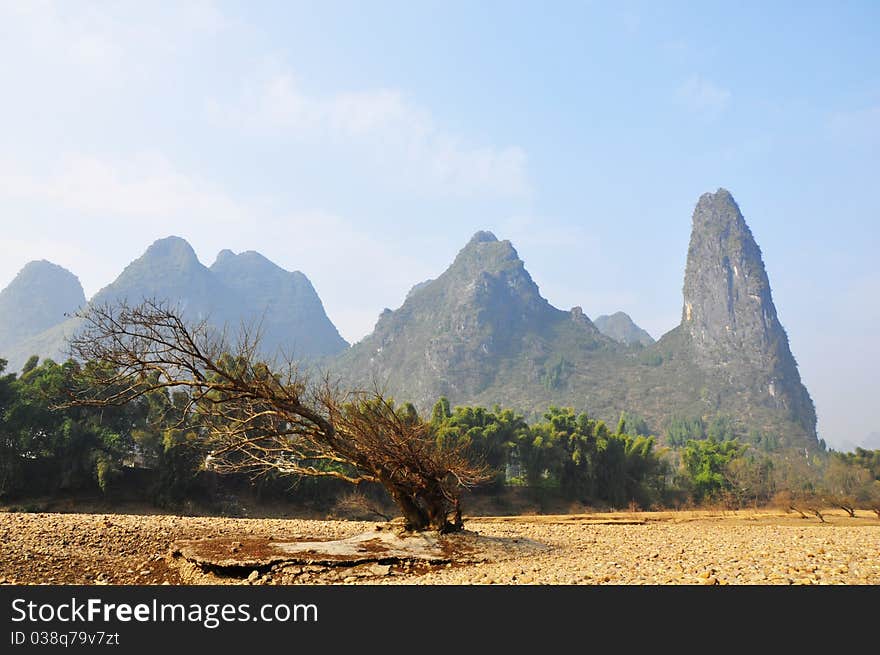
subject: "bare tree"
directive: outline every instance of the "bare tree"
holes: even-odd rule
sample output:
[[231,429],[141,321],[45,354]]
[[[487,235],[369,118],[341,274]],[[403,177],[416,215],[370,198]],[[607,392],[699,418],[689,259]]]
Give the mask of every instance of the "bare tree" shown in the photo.
[[797,512],[801,518],[805,519],[809,517],[798,507],[799,503],[792,493],[788,490],[781,490],[775,494],[772,500],[775,506],[787,513],[791,511]]
[[196,422],[212,450],[208,464],[219,472],[247,472],[255,476],[271,471],[303,476],[330,476],[356,485],[367,481],[380,483],[402,511],[407,529],[450,531],[461,529],[460,491],[490,479],[487,468],[470,462],[464,448],[436,441],[429,426],[411,411],[397,407],[379,391],[344,392],[326,376],[314,381],[289,359],[277,370],[259,358],[259,335],[244,329],[234,344],[224,334],[213,331],[206,322],[188,323],[178,310],[153,300],[134,306],[124,303],[87,308],[82,314],[85,328],[70,341],[71,355],[85,363],[69,404],[99,406],[124,404],[159,389],[186,389],[190,400],[184,414]]
[[850,517],[855,517],[856,508],[870,502],[871,489],[875,478],[869,470],[854,463],[849,462],[837,456],[832,456],[825,473],[825,487],[827,491],[827,499],[830,504],[845,510]]
[[817,495],[809,491],[801,490],[793,492],[791,490],[785,489],[776,493],[773,498],[773,504],[786,512],[793,511],[799,514],[800,518],[808,518],[806,511],[818,518],[820,522],[825,523],[824,516],[822,512],[822,501]]
[[867,503],[871,510],[876,514],[878,519],[880,519],[880,480],[875,480],[869,489],[868,494],[868,501]]
[[730,487],[736,507],[743,507],[749,500],[756,509],[760,500],[768,500],[773,494],[772,466],[767,461],[748,456],[735,458],[725,465],[722,474]]

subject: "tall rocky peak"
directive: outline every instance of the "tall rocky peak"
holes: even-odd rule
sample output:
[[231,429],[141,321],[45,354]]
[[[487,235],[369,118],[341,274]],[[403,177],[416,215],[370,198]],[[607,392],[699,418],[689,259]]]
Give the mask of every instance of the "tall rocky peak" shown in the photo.
[[480,230],[475,233],[470,240],[468,245],[479,243],[489,243],[498,242],[498,240],[494,233],[490,231],[484,230]]
[[[400,309],[382,311],[373,333],[340,357],[339,366],[349,379],[362,384],[378,378],[392,392],[428,408],[441,394],[457,400],[476,397],[508,372],[504,382],[525,385],[544,374],[544,364],[552,354],[552,340],[564,334],[570,343],[591,346],[603,338],[584,315],[581,320],[553,307],[545,300],[510,242],[498,240],[491,232],[480,231],[475,234],[440,276],[412,287]],[[509,373],[514,365],[521,367],[518,378]]]
[[539,290],[510,241],[497,239],[491,232],[481,231],[476,233],[455,258],[453,262],[438,278],[416,285],[407,296],[402,307],[396,312],[383,314],[380,324],[391,327],[403,320],[409,321],[414,317],[427,325],[440,326],[453,323],[456,327],[454,332],[462,338],[468,335],[476,339],[478,333],[491,333],[492,337],[484,344],[486,352],[494,350],[519,324],[541,322],[543,314],[556,312],[540,294]]
[[181,266],[189,266],[199,264],[197,256],[193,248],[185,239],[173,235],[168,237],[162,238],[157,240],[150,245],[142,257],[142,259],[162,260],[171,263],[175,263]]
[[452,264],[437,280],[426,286],[443,288],[447,296],[451,295],[459,302],[496,305],[505,302],[539,311],[550,309],[549,303],[541,297],[538,287],[525,268],[524,263],[509,240],[499,241],[490,231],[478,231],[458,254]]
[[45,330],[65,320],[65,314],[72,313],[84,305],[86,301],[82,287],[77,277],[67,269],[44,260],[27,263],[7,287],[0,292],[0,357],[4,356],[6,350],[20,341]]
[[811,400],[801,381],[785,332],[778,318],[761,252],[736,202],[726,189],[701,195],[693,215],[693,227],[688,254],[683,293],[682,328],[690,338],[693,358],[705,370],[721,371],[728,380],[754,386],[765,403],[786,409],[809,431],[815,434],[815,414]]
[[783,343],[787,348],[787,340],[778,320],[761,252],[734,199],[726,189],[720,189],[715,193],[706,193],[700,197],[693,215],[693,227],[688,254],[684,285],[683,324],[693,340],[698,352],[711,361],[721,363],[732,357],[746,357],[758,364]]

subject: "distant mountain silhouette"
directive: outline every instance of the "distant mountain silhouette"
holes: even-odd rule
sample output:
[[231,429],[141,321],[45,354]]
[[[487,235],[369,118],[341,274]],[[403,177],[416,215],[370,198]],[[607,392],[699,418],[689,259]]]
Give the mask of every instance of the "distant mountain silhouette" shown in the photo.
[[[143,255],[128,265],[114,282],[100,290],[89,302],[96,304],[113,303],[124,300],[134,304],[150,298],[165,301],[182,310],[187,318],[194,320],[206,319],[217,327],[228,326],[233,333],[243,325],[261,328],[263,354],[312,358],[335,354],[348,346],[329,319],[317,294],[306,276],[299,272],[287,272],[255,252],[236,254],[224,250],[210,270],[200,262],[191,246],[183,239],[173,236],[155,241]],[[54,311],[55,321],[32,322],[32,330],[18,330],[15,339],[10,339],[0,355],[9,360],[9,370],[18,370],[32,354],[59,359],[66,357],[66,339],[81,326],[78,318],[65,319],[63,312]],[[9,299],[4,317],[26,311],[33,300],[32,294],[21,293],[19,279],[28,271],[29,264],[0,296]],[[79,298],[72,298],[65,304],[72,311],[86,302],[77,283]],[[40,298],[56,298],[43,294]]]
[[255,251],[249,251],[236,255],[229,250],[223,250],[209,270],[225,288],[233,291],[236,302],[234,309],[227,303],[226,313],[231,318],[235,315],[258,318],[263,335],[261,343],[264,351],[310,356],[333,355],[347,348],[348,344],[340,335],[325,313],[321,300],[307,277],[299,271],[288,272]]
[[[611,422],[623,411],[644,418],[653,433],[663,435],[671,418],[730,419],[738,436],[753,441],[805,448],[817,448],[816,415],[776,311],[760,249],[730,192],[721,189],[701,196],[694,211],[685,275],[681,324],[655,342],[624,313],[598,318],[595,325],[578,306],[566,312],[552,306],[542,295],[512,244],[488,232],[477,232],[440,276],[413,286],[398,310],[384,309],[372,333],[350,349],[327,317],[317,293],[303,273],[285,271],[257,253],[222,251],[209,269],[202,265],[187,242],[175,237],[159,240],[94,297],[91,302],[139,301],[145,298],[169,299],[193,319],[206,318],[214,325],[260,324],[267,354],[283,352],[316,361],[351,386],[363,388],[377,383],[400,402],[411,401],[424,412],[443,394],[454,404],[504,405],[532,414],[554,404],[572,407]],[[65,338],[77,328],[77,319],[62,321],[64,312],[83,304],[82,292],[72,275],[45,262],[24,271],[0,295],[0,334],[8,343],[0,356],[10,359],[10,371],[20,367],[30,354],[62,357]]]
[[11,350],[15,345],[64,321],[66,314],[74,312],[85,304],[86,300],[78,278],[66,269],[44,260],[27,263],[8,286],[0,292],[0,357]]
[[621,311],[609,315],[603,315],[594,319],[594,323],[601,332],[614,340],[627,345],[640,344],[646,346],[653,344],[654,340],[649,333],[634,323],[629,315]]

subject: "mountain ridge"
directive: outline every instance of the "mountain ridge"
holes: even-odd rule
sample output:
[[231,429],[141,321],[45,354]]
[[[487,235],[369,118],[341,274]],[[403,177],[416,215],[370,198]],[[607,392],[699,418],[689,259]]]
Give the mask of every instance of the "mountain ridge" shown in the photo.
[[[264,357],[299,356],[309,358],[334,354],[348,346],[326,314],[319,297],[307,277],[299,271],[288,272],[252,250],[237,256],[228,249],[220,252],[212,270],[202,264],[189,243],[180,237],[170,236],[155,241],[137,258],[128,264],[114,281],[102,288],[88,302],[92,304],[111,304],[121,301],[138,303],[146,299],[166,300],[192,320],[206,320],[216,327],[259,326],[263,337],[261,344]],[[1,355],[9,360],[9,370],[18,370],[33,353],[45,358],[64,359],[67,355],[65,341],[79,329],[82,320],[75,316],[57,322],[6,347]],[[86,302],[83,294],[81,306]]]
[[0,357],[9,348],[32,335],[40,333],[65,320],[65,315],[72,313],[85,304],[86,298],[78,278],[65,268],[44,260],[35,260],[26,264],[7,287],[0,291]]
[[[113,282],[95,295],[93,303],[161,290],[174,296],[193,317],[229,322],[244,314],[261,321],[270,349],[294,350],[293,355],[309,356],[351,388],[378,386],[401,402],[410,401],[426,413],[441,395],[455,404],[506,405],[530,415],[552,405],[570,406],[612,423],[624,411],[644,417],[653,432],[661,435],[676,416],[704,424],[719,418],[731,421],[737,435],[754,443],[818,448],[815,407],[803,383],[775,307],[761,251],[733,196],[724,188],[700,196],[694,209],[684,277],[681,323],[655,341],[622,312],[592,321],[581,307],[557,309],[544,298],[512,243],[484,230],[475,233],[440,275],[412,286],[397,310],[383,309],[371,333],[350,348],[327,317],[320,299],[307,277],[298,271],[286,271],[255,251],[221,250],[211,267],[202,266],[189,244],[175,236],[156,241]],[[53,326],[24,344],[36,352],[70,335],[71,321]],[[216,303],[221,295],[228,305]],[[300,312],[282,311],[293,306]]]
[[333,361],[336,373],[356,388],[376,384],[401,401],[412,401],[423,412],[442,394],[454,404],[506,405],[533,414],[553,404],[571,406],[612,423],[623,410],[645,417],[655,433],[662,434],[673,417],[696,418],[705,425],[717,418],[731,418],[740,437],[758,443],[818,448],[815,408],[799,376],[784,329],[779,324],[760,250],[730,192],[721,190],[701,196],[695,208],[685,278],[681,323],[655,341],[637,347],[605,335],[577,306],[567,312],[552,306],[543,297],[511,244],[488,232],[477,232],[439,277],[413,287],[397,310],[384,309],[373,332]]

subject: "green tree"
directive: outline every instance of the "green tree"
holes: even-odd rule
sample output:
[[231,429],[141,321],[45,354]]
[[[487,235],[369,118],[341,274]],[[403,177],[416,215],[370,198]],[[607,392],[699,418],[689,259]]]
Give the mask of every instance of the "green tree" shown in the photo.
[[439,444],[453,445],[458,444],[464,445],[475,460],[485,463],[494,473],[494,488],[500,488],[506,480],[506,472],[511,461],[512,450],[529,428],[523,416],[508,409],[503,410],[497,406],[491,411],[481,407],[457,407],[450,413],[447,398],[442,398],[436,403],[432,413],[431,429]]
[[745,452],[746,446],[742,446],[735,440],[716,441],[718,440],[689,440],[685,445],[682,460],[686,481],[689,485],[696,501],[701,502],[708,500],[718,499],[724,492],[731,490],[731,483],[725,475],[725,471],[730,463]]
[[12,374],[4,374],[7,363],[6,360],[0,359],[0,497],[7,494],[19,484],[21,445],[19,439],[19,432],[10,417],[10,411],[15,403],[16,390],[15,385],[16,376]]
[[880,480],[880,450],[869,450],[858,447],[854,452],[846,453],[836,453],[835,456],[844,460],[849,463],[866,469],[870,471],[874,478]]
[[716,415],[709,423],[706,429],[706,437],[711,440],[720,441],[728,441],[735,438],[735,428],[733,419],[729,416],[723,415]]
[[544,373],[540,381],[546,390],[553,390],[559,388],[563,383],[567,371],[571,365],[561,356],[557,356],[552,361],[545,363],[544,369]]
[[435,404],[433,408],[431,422],[435,427],[439,427],[447,419],[451,417],[450,404],[448,399],[443,395]]
[[632,435],[650,436],[651,433],[646,420],[640,415],[630,412],[622,412],[620,419],[624,423],[623,430],[618,426],[618,434],[626,433]]
[[539,475],[544,477],[546,482],[555,483],[564,497],[584,501],[602,500],[616,507],[624,507],[632,501],[648,507],[658,496],[664,487],[665,471],[661,455],[655,451],[655,438],[626,434],[626,419],[622,416],[617,432],[612,433],[604,422],[590,418],[586,413],[577,414],[570,408],[551,407],[544,416],[544,421],[533,425],[528,440],[521,447],[530,466],[529,474],[533,484]]
[[706,438],[705,426],[702,419],[698,417],[694,418],[690,418],[679,416],[672,416],[669,420],[667,428],[667,443],[673,447],[683,446],[690,440],[697,440]]
[[83,488],[95,484],[104,491],[121,468],[124,458],[131,453],[133,444],[131,432],[135,422],[135,407],[114,407],[101,411],[94,408],[80,407],[59,408],[67,398],[67,391],[71,377],[82,369],[74,360],[59,365],[49,358],[38,364],[36,358],[31,358],[22,375],[14,380],[15,400],[6,412],[8,422],[14,431],[20,456],[32,460],[40,460],[56,464],[59,472],[57,487],[63,489]]

